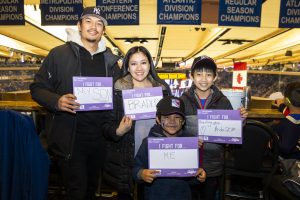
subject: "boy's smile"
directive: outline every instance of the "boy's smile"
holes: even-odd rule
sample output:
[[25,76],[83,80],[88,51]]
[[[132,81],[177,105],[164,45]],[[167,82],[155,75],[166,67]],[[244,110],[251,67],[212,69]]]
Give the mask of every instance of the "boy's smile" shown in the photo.
[[170,115],[165,115],[167,116],[162,115],[159,121],[158,117],[157,120],[159,124],[160,124],[163,130],[165,135],[168,137],[175,137],[180,130],[181,130],[184,123],[184,120],[182,116],[178,114],[172,114]]
[[206,98],[209,96],[210,92],[210,90],[209,90],[214,83],[214,82],[217,78],[218,77],[214,76],[214,73],[206,70],[201,70],[203,71],[195,71],[191,78],[193,80],[194,84],[196,87],[196,91],[200,99],[201,98]]

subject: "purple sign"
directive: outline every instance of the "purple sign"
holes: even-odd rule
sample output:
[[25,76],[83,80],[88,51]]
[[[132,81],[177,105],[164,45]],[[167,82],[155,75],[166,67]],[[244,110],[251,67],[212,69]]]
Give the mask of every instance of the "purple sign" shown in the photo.
[[239,110],[198,110],[197,114],[198,120],[198,135],[202,138],[204,142],[220,143],[233,144],[242,144],[242,121]]
[[103,110],[108,110],[113,109],[112,92],[112,82],[113,82],[111,77],[73,77],[73,92],[74,94],[77,98],[76,102],[80,103],[80,109],[77,111],[82,111]]
[[129,116],[134,120],[148,119],[155,118],[156,114],[156,106],[158,102],[159,101],[163,98],[162,89],[161,87],[154,87],[152,88],[142,88],[126,90],[122,90],[123,103],[124,107],[124,111],[125,115]]
[[195,175],[199,167],[198,144],[198,137],[163,137],[159,138],[148,138],[149,169],[153,169],[161,172],[156,176],[165,177],[190,177]]

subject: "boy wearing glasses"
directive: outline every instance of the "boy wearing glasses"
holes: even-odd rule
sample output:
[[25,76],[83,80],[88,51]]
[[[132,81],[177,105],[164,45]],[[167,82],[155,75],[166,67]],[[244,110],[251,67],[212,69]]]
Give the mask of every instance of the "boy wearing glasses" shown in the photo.
[[[159,171],[148,169],[148,150],[147,137],[143,141],[135,158],[135,163],[133,171],[133,175],[136,181],[145,183],[144,186],[144,196],[145,200],[155,200],[160,199],[169,200],[183,200],[181,199],[190,200],[191,198],[190,184],[195,180],[202,182],[204,182],[206,178],[206,174],[203,168],[199,168],[194,178],[177,178],[173,177],[161,178],[163,177],[157,178],[156,175]],[[182,128],[185,122],[185,110],[184,105],[182,100],[176,97],[171,96],[167,96],[158,102],[157,107],[156,120],[157,124],[153,126],[149,133],[148,137],[185,137],[192,136],[183,132]]]

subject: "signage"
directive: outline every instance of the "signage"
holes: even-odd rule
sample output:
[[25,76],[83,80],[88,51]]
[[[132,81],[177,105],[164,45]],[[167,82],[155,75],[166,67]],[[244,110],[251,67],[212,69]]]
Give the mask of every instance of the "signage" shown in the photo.
[[173,24],[194,25],[200,25],[201,23],[201,8],[202,0],[192,0],[184,1],[164,0],[157,0],[157,24]]
[[198,137],[162,137],[158,138],[148,138],[149,169],[153,169],[159,171],[159,173],[155,175],[162,177],[190,177],[195,175],[199,167],[198,146]]
[[158,73],[158,76],[162,79],[186,79],[186,74],[184,73]]
[[82,111],[103,110],[108,110],[113,109],[112,85],[112,81],[113,82],[111,77],[73,77],[73,92],[77,99],[76,102],[80,103],[80,107],[78,111]]
[[4,1],[0,1],[1,2],[0,13],[0,25],[25,25],[24,8],[24,0],[2,0]]
[[281,0],[280,10],[279,25],[280,28],[300,28],[300,0]]
[[103,16],[107,21],[109,26],[110,25],[139,25],[139,0],[123,0],[119,1],[115,0],[97,0],[96,3],[97,6],[100,7]]
[[256,27],[260,27],[261,15],[262,0],[241,0],[237,1],[233,0],[219,0],[219,10],[218,25],[221,26],[237,26]]
[[131,119],[137,120],[144,119],[148,119],[155,118],[156,116],[156,106],[159,101],[163,98],[162,89],[161,87],[154,87],[152,88],[141,88],[126,90],[122,90],[123,103],[124,107],[124,114],[131,117]]
[[232,87],[235,89],[243,89],[246,85],[247,87],[247,63],[245,62],[236,62],[235,64],[234,62],[233,74]]
[[82,0],[70,1],[72,0],[66,1],[59,1],[61,0],[54,1],[44,0],[40,0],[41,18],[41,25],[76,25],[80,18],[80,16],[83,10],[83,7]]
[[242,121],[239,110],[211,110],[201,109],[197,110],[198,122],[198,135],[202,138],[204,142],[222,143],[231,144],[242,144]]

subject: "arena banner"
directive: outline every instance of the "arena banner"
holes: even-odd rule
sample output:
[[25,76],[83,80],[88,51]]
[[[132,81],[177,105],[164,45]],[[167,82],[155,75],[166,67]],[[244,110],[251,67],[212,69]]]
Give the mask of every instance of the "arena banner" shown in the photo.
[[156,176],[163,177],[190,177],[195,176],[196,172],[199,167],[199,159],[198,137],[162,137],[158,138],[154,137],[148,137],[148,151],[149,169],[153,169],[158,171],[159,173],[156,174]]
[[139,0],[96,0],[96,5],[100,8],[104,18],[108,21],[108,25],[139,25]]
[[0,0],[0,25],[25,25],[24,8],[24,0]]
[[282,28],[300,28],[300,0],[281,0],[280,8],[279,27]]
[[41,18],[41,25],[76,25],[78,21],[83,10],[83,0],[40,0]]
[[221,26],[234,26],[255,27],[260,27],[261,17],[262,0],[219,0],[219,8],[218,25]]
[[169,24],[190,25],[200,25],[201,23],[201,8],[202,0],[188,0],[184,1],[180,0],[157,0],[157,24]]

